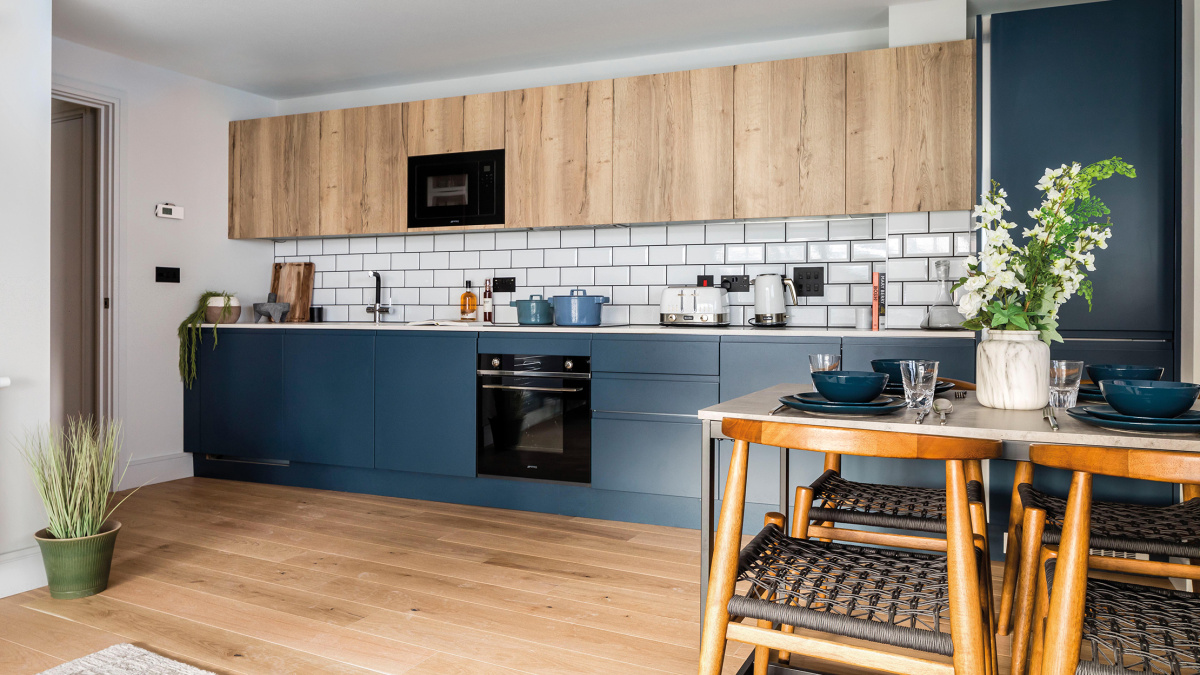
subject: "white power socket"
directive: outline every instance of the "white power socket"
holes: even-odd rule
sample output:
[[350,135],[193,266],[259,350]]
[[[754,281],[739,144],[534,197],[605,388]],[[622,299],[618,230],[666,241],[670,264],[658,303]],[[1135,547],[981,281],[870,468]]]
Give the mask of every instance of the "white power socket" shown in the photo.
[[184,217],[184,208],[170,203],[156,204],[155,216],[162,218],[178,219],[182,220]]

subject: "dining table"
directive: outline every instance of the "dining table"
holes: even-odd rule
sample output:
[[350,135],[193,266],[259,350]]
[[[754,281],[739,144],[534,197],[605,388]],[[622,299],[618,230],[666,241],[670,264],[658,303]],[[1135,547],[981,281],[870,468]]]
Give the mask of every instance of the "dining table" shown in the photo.
[[[1200,431],[1170,434],[1120,431],[1093,426],[1073,419],[1060,409],[1054,414],[1058,429],[1053,429],[1041,410],[1007,410],[985,407],[979,403],[974,392],[949,390],[938,395],[954,404],[943,425],[937,415],[929,414],[919,425],[917,411],[906,409],[891,414],[855,416],[803,412],[789,408],[776,412],[782,397],[815,390],[811,384],[781,384],[699,410],[697,415],[701,423],[701,562],[702,606],[706,597],[714,539],[714,519],[718,485],[718,453],[723,421],[737,419],[966,438],[978,438],[1002,441],[1003,460],[1028,460],[1030,444],[1060,444],[1200,452]],[[780,448],[779,472],[779,513],[789,514],[789,448]]]

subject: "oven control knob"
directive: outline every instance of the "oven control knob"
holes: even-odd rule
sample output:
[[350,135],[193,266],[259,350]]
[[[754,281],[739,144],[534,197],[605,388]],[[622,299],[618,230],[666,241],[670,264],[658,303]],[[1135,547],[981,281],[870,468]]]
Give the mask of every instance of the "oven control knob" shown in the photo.
[[571,370],[573,367],[573,361],[568,359],[568,360],[564,361],[564,368],[567,370]]
[[710,316],[706,314],[701,316],[700,320],[702,321],[700,322],[709,322],[710,320]]
[[669,322],[674,322],[676,319],[676,315],[672,314],[668,314],[667,318]]
[[492,358],[491,363],[492,367],[499,367],[501,364],[501,360],[498,358]]

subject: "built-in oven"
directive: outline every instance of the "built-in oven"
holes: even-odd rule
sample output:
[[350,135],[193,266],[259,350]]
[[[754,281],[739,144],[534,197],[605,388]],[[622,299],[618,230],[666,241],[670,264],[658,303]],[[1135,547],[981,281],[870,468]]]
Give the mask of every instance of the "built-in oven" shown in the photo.
[[504,149],[494,150],[414,156],[408,157],[408,229],[414,229],[460,225],[497,225],[505,223],[504,196]]
[[477,474],[576,483],[590,483],[591,453],[591,390],[590,359],[586,356],[480,354],[477,371],[478,385]]

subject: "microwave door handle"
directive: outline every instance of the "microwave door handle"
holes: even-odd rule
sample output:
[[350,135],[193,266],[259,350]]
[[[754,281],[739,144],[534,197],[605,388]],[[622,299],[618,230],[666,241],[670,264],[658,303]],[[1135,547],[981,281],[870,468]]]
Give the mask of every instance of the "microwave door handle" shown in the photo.
[[583,388],[566,388],[544,387],[521,386],[488,384],[482,384],[481,388],[486,389],[524,391],[549,392],[572,393],[582,392]]

